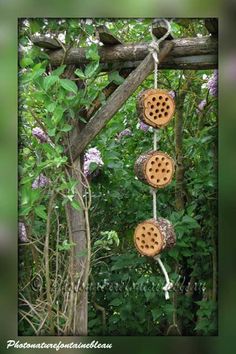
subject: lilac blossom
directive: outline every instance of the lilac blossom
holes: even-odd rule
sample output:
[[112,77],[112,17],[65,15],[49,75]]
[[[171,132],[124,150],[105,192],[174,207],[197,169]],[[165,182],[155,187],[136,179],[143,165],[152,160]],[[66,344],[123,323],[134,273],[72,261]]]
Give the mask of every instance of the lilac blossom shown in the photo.
[[89,169],[89,167],[91,163],[95,163],[99,166],[101,166],[105,164],[103,163],[100,151],[96,148],[91,148],[85,153],[84,164],[84,174],[87,176],[91,175],[91,173]]
[[199,103],[197,110],[197,113],[199,113],[203,111],[207,104],[207,102],[205,99],[203,100]]
[[42,188],[49,184],[50,183],[50,179],[49,179],[41,173],[34,181],[32,184],[32,187],[33,189]]
[[173,98],[175,98],[176,94],[175,91],[171,90],[170,92],[169,90],[169,95]]
[[117,137],[119,138],[117,139],[120,139],[124,136],[131,136],[132,134],[131,130],[128,128],[124,130],[119,133]]
[[144,123],[145,122],[140,121],[139,124],[139,129],[140,129],[146,132],[147,130],[148,132],[149,127],[150,126]]
[[210,95],[215,96],[219,95],[218,94],[218,71],[216,70],[215,69],[213,74],[210,78],[207,83],[207,85],[206,85],[209,90]]
[[23,243],[28,242],[27,233],[25,225],[23,222],[19,222],[18,227],[18,234],[19,240]]
[[37,127],[35,128],[33,128],[32,133],[41,143],[44,143],[48,141],[48,137],[41,128]]

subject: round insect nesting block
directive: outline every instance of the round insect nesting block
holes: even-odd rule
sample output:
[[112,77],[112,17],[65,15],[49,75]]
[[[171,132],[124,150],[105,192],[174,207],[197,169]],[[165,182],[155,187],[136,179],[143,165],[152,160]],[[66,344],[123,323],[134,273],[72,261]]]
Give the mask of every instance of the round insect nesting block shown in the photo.
[[167,154],[163,152],[159,151],[150,151],[143,154],[136,160],[134,168],[136,176],[143,182],[155,188],[162,188],[166,186],[171,183],[174,173],[175,168],[173,159]]
[[137,109],[139,118],[146,124],[151,126],[155,128],[160,128],[166,126],[169,122],[173,116],[175,111],[175,104],[174,100],[170,94],[165,90],[161,89],[149,89],[140,93],[138,97],[137,104]]
[[176,242],[176,238],[174,230],[172,225],[169,220],[159,217],[158,216],[157,220],[151,219],[144,221],[137,226],[134,233],[134,240],[135,246],[139,252],[143,255],[153,257],[158,254],[164,251],[173,247]]

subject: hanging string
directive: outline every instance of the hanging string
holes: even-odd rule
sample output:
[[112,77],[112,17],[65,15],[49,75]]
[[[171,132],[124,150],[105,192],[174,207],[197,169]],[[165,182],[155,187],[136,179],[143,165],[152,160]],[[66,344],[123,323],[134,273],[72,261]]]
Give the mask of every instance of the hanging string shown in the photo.
[[[149,50],[153,57],[154,63],[154,89],[157,89],[158,66],[159,62],[159,46],[161,42],[165,40],[168,36],[170,34],[171,30],[170,22],[164,19],[167,29],[166,33],[159,39],[156,38],[151,31],[152,38],[152,42],[149,45]],[[158,261],[160,267],[165,277],[166,283],[163,289],[165,293],[165,299],[168,300],[169,298],[169,291],[173,286],[173,285],[170,281],[169,277],[164,265],[161,260],[159,255],[158,255],[153,258]],[[153,203],[153,217],[156,221],[157,217],[157,196],[156,198],[157,191],[156,189],[152,189]],[[157,129],[154,129],[153,140],[153,150],[156,151],[157,149]]]

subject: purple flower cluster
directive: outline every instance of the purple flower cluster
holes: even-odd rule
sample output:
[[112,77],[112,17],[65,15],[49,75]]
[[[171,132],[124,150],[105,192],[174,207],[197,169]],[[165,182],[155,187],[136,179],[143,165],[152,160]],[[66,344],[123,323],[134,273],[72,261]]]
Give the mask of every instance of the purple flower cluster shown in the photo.
[[215,96],[219,95],[218,94],[218,71],[216,70],[214,70],[214,72],[212,76],[210,78],[207,83],[207,87],[209,90],[210,95]]
[[207,103],[207,102],[205,99],[203,100],[199,103],[197,110],[197,113],[199,113],[203,111]]
[[42,188],[49,184],[50,183],[50,179],[49,179],[41,173],[34,181],[32,184],[32,188],[35,189]]
[[124,130],[119,133],[117,137],[119,138],[117,139],[120,139],[125,136],[131,136],[132,134],[131,130],[128,128]]
[[148,132],[149,127],[150,126],[144,123],[145,122],[140,121],[139,124],[139,129],[140,129],[146,132],[147,130]]
[[169,95],[173,98],[175,98],[176,94],[175,91],[171,90],[173,91],[169,91]]
[[37,127],[35,128],[33,128],[32,133],[41,143],[44,143],[48,141],[48,137],[41,128]]
[[87,176],[89,176],[91,173],[89,169],[89,167],[91,163],[95,163],[99,166],[101,166],[105,164],[103,163],[100,151],[96,148],[91,148],[85,153],[84,164],[84,174]]
[[28,242],[27,233],[25,225],[23,222],[19,222],[18,227],[18,234],[19,240],[23,243]]

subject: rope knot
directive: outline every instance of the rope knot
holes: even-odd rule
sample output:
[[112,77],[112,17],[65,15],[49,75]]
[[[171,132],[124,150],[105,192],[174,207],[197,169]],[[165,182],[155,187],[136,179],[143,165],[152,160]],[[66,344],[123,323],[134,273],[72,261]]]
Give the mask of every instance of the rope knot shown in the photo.
[[157,65],[159,62],[158,56],[159,54],[159,44],[158,42],[154,40],[155,41],[152,41],[149,45],[149,51],[152,55],[155,62]]

